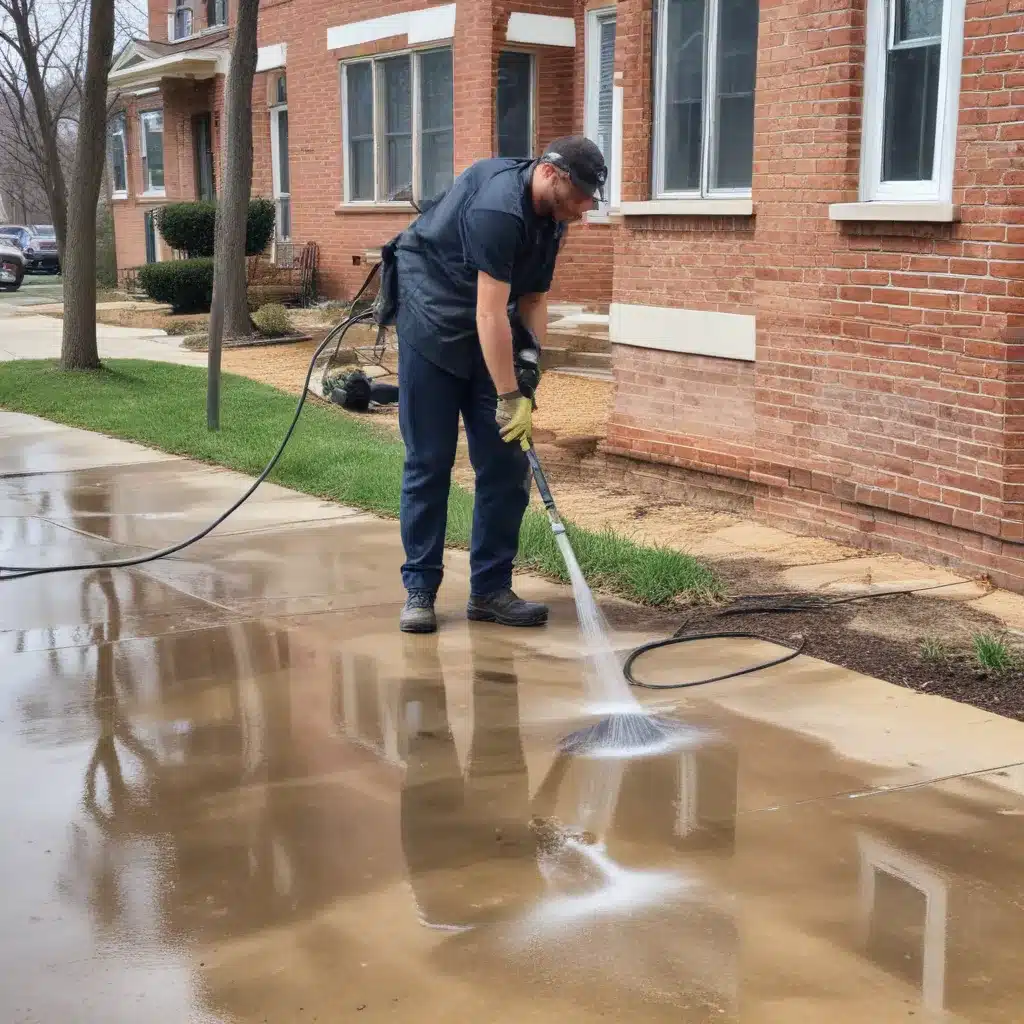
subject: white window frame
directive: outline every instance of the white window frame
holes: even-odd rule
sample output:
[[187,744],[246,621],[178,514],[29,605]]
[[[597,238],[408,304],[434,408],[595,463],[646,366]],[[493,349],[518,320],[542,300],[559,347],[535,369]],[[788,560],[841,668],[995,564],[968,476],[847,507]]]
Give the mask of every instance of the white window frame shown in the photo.
[[[341,86],[342,130],[343,204],[359,207],[387,207],[408,208],[408,202],[388,200],[382,193],[383,159],[384,111],[379,101],[380,85],[377,63],[396,57],[409,56],[411,60],[412,120],[412,181],[413,199],[417,201],[421,198],[421,148],[420,59],[424,54],[446,50],[452,53],[454,76],[454,46],[447,44],[403,49],[340,62]],[[373,149],[374,165],[374,199],[370,200],[350,198],[349,143],[347,68],[360,64],[371,64],[374,129]],[[452,120],[454,129],[455,100],[453,96]]]
[[[530,61],[529,88],[529,109],[530,121],[529,128],[530,150],[529,158],[533,158],[536,154],[537,146],[537,115],[536,111],[537,89],[537,57],[535,52],[515,46],[505,46],[500,49],[498,57],[504,52],[523,54],[529,57]],[[496,154],[498,147],[497,120],[497,90],[495,87],[495,134],[494,145]]]
[[125,188],[121,189],[113,188],[114,177],[113,170],[113,163],[108,152],[108,159],[110,163],[110,169],[112,192],[112,198],[116,200],[123,200],[129,197],[129,172],[127,142],[127,120],[124,114],[117,114],[112,120],[112,125],[108,137],[111,144],[119,138],[123,157],[124,166]]
[[[617,6],[607,6],[586,11],[585,40],[584,134],[589,138],[596,139],[599,116],[600,70],[600,36],[602,23],[608,20],[617,22]],[[612,184],[616,179],[617,163],[621,159],[622,129],[621,111],[617,109],[621,103],[621,94],[617,89],[613,70],[612,85],[613,111],[612,130],[612,152],[608,170],[608,182],[605,188],[605,199],[593,214],[588,214],[588,221],[606,217],[613,203],[611,194]]]
[[[276,207],[278,211],[274,237],[276,242],[291,242],[292,211],[290,204],[291,192],[285,193],[281,192],[280,157],[280,125],[279,118],[282,112],[287,114],[288,108],[288,103],[275,104],[270,108],[271,128],[272,171],[273,193]],[[287,237],[280,235],[280,201],[286,197],[289,201],[289,233]],[[290,131],[289,133],[289,149],[290,147]]]
[[717,83],[719,0],[707,0],[703,47],[703,92],[701,138],[701,183],[699,189],[683,190],[669,190],[664,187],[665,173],[665,91],[666,87],[668,18],[665,14],[666,0],[658,0],[657,25],[657,37],[655,41],[655,73],[653,169],[653,199],[666,199],[751,198],[752,188],[710,188],[710,181],[715,122],[715,92]]
[[146,119],[152,117],[159,116],[162,122],[161,135],[166,143],[164,111],[159,109],[140,112],[139,118],[140,130],[140,159],[142,164],[143,182],[143,197],[161,197],[166,195],[166,146],[164,146],[163,155],[164,160],[163,167],[165,186],[155,187],[151,185],[146,142]]
[[888,49],[895,32],[896,0],[868,0],[860,178],[860,202],[951,202],[954,169],[964,35],[965,0],[944,0],[935,135],[935,146],[932,177],[928,180],[891,182],[882,181],[886,73]]

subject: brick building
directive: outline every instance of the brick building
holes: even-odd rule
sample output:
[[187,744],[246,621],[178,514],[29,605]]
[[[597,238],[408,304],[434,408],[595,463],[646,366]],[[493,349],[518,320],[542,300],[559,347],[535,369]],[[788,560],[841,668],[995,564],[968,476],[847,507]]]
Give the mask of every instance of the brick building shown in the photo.
[[[1013,0],[571,0],[348,3],[266,0],[260,13],[259,68],[254,87],[255,193],[277,198],[281,233],[321,243],[325,291],[344,296],[364,277],[366,254],[408,222],[410,208],[390,198],[410,181],[418,196],[434,192],[476,157],[534,154],[559,133],[585,131],[605,148],[612,170],[610,203],[573,231],[556,279],[556,296],[609,315],[616,393],[603,456],[661,488],[694,486],[788,526],[989,573],[999,583],[1024,589],[1024,279],[1019,262],[1024,245],[1024,14]],[[149,214],[160,202],[215,193],[222,129],[222,95],[232,11],[230,0],[150,0],[150,39],[126,50],[110,78],[126,101],[111,135],[120,267],[162,257]]]

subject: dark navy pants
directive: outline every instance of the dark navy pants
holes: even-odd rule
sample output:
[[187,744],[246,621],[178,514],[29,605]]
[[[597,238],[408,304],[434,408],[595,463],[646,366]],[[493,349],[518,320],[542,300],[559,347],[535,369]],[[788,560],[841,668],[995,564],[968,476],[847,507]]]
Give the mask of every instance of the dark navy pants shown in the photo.
[[469,379],[460,378],[441,369],[402,340],[399,331],[399,422],[406,449],[400,508],[401,533],[406,557],[402,570],[404,587],[435,592],[441,585],[450,480],[456,454],[460,412],[463,419],[476,482],[470,554],[472,593],[480,597],[510,587],[522,519],[529,500],[530,479],[527,459],[519,444],[502,441],[495,418],[497,393],[478,347]]

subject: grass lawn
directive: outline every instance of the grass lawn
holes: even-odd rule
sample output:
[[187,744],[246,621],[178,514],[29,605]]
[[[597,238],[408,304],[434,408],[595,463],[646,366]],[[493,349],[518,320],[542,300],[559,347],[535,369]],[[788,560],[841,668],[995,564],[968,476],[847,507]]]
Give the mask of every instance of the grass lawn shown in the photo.
[[[294,412],[295,399],[273,387],[226,373],[222,385],[222,431],[210,434],[205,427],[206,369],[137,360],[112,360],[96,373],[60,372],[51,360],[0,363],[0,407],[95,431],[257,476],[275,451]],[[311,403],[305,407],[294,435],[270,478],[282,486],[397,518],[404,449],[400,441],[369,422],[334,407]],[[703,600],[719,595],[722,586],[713,572],[691,557],[674,550],[642,546],[616,533],[587,531],[569,524],[569,533],[580,564],[591,585],[644,604],[664,605],[680,597]],[[550,577],[568,579],[545,515],[531,507],[523,523],[518,564]],[[473,498],[464,488],[453,486],[449,502],[448,542],[455,547],[468,547]]]

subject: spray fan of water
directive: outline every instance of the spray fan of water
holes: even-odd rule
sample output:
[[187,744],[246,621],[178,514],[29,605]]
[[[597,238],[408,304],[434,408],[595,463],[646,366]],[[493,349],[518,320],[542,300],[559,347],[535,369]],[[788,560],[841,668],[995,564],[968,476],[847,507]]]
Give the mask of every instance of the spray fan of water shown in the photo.
[[596,757],[629,757],[655,756],[696,742],[696,732],[676,722],[653,715],[646,711],[634,695],[624,677],[620,660],[611,643],[608,626],[584,577],[566,532],[556,532],[556,540],[569,574],[585,651],[585,684],[588,702],[585,711],[602,717],[598,722],[572,734],[563,741],[562,748],[566,753]]

